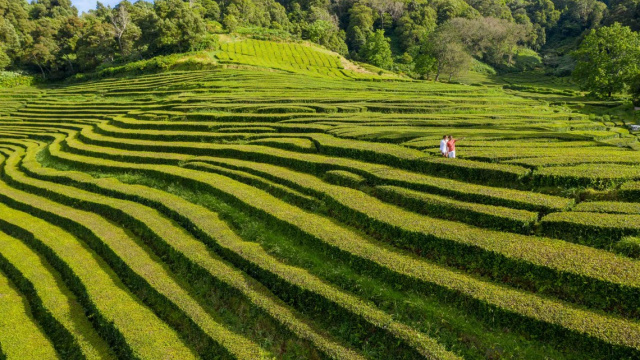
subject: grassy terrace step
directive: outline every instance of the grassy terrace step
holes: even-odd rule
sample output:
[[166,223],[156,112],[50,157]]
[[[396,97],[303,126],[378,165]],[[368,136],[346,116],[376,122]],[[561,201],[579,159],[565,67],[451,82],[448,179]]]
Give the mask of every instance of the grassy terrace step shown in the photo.
[[[373,192],[376,197],[433,217],[464,222],[482,227],[530,234],[533,225],[538,219],[538,213],[521,210],[463,202],[436,195],[429,194],[394,186],[376,186]],[[287,176],[269,175],[270,174],[282,174],[286,169],[273,167],[271,171],[265,165],[253,163],[250,165],[246,163],[204,158],[202,160],[229,167],[227,168],[197,161],[185,163],[185,167],[221,174],[245,183],[262,188],[268,192],[296,203],[306,205],[307,208],[313,208],[313,203],[296,199],[290,192],[274,191],[269,188],[273,186],[271,181],[262,179],[260,175],[292,186],[301,191],[321,197],[325,194],[313,192],[304,184],[293,183],[289,180],[297,176],[305,176],[299,174]],[[365,179],[358,175],[343,171],[338,170],[326,172],[324,178],[331,183],[356,188],[365,184]],[[240,169],[254,173],[260,176],[252,175],[232,169]],[[268,187],[256,185],[264,181]]]
[[[23,110],[14,112],[10,115],[15,118],[28,119],[48,119],[56,120],[57,118],[56,114],[51,112],[27,112]],[[80,119],[80,120],[88,118],[102,119],[106,118],[106,114],[81,113],[77,113],[61,112],[60,118],[69,119]]]
[[549,146],[549,148],[530,148],[524,153],[520,147],[513,149],[505,150],[501,148],[487,150],[483,149],[479,150],[473,149],[465,149],[464,154],[465,158],[469,158],[484,161],[501,161],[525,157],[526,158],[555,157],[563,156],[572,157],[590,157],[594,156],[602,158],[605,157],[620,157],[629,156],[638,159],[637,153],[627,149],[596,147],[563,148],[564,144],[557,145]]
[[301,152],[318,152],[314,144],[311,140],[302,138],[292,138],[272,137],[270,138],[264,138],[250,141],[249,144],[261,145],[273,147],[283,149]]
[[114,358],[106,343],[96,332],[84,314],[84,310],[67,288],[63,285],[63,281],[57,273],[38,254],[34,252],[19,240],[0,232],[0,266],[6,274],[14,278],[13,283],[24,289],[22,293],[26,296],[32,312],[47,334],[60,354],[66,359],[110,359]]
[[23,298],[18,292],[14,286],[2,272],[0,272],[0,311],[0,344],[2,351],[1,358],[3,354],[9,359],[41,359],[46,360],[59,359],[50,341],[32,318]]
[[194,71],[189,73],[183,72],[169,72],[161,74],[149,75],[133,78],[113,79],[109,79],[91,82],[87,82],[75,85],[68,85],[54,90],[56,94],[64,94],[68,95],[77,94],[83,95],[92,92],[106,92],[113,90],[125,88],[128,86],[133,86],[151,88],[163,85],[174,84],[180,81],[200,80],[213,73],[209,71]]
[[226,176],[238,181],[254,186],[280,198],[284,198],[291,202],[299,205],[303,207],[312,209],[322,205],[318,199],[312,196],[306,195],[298,191],[291,188],[255,175],[242,171],[233,170],[225,167],[193,162],[195,163],[187,163],[183,166],[197,169],[201,165],[206,165],[208,171]]
[[[215,245],[234,253],[233,259],[238,256],[244,257],[245,266],[249,266],[254,271],[258,270],[263,273],[262,277],[273,283],[274,288],[287,287],[298,288],[296,297],[309,296],[308,291],[315,294],[303,302],[302,309],[306,303],[313,303],[336,315],[352,317],[355,324],[364,321],[385,331],[389,331],[391,336],[397,337],[397,340],[386,340],[378,335],[377,342],[386,341],[391,348],[396,348],[396,357],[403,354],[397,341],[415,348],[420,355],[442,359],[452,359],[456,357],[446,351],[434,341],[410,328],[392,320],[391,316],[352,296],[326,284],[305,271],[279,263],[260,248],[247,243],[232,235],[231,231],[217,217],[200,207],[191,205],[173,196],[172,203],[181,204],[174,210],[187,208],[192,216],[198,210],[198,229],[204,224],[213,224],[204,227],[210,229],[218,229],[218,231],[210,231],[207,236],[210,242],[219,243]],[[99,188],[103,192],[114,192],[114,185],[120,192],[120,196],[131,197],[134,193],[138,197],[148,194],[154,195],[151,199],[161,199],[170,195],[148,189],[143,192],[137,192],[125,185],[112,183],[107,186],[103,185]],[[206,251],[191,243],[191,249],[181,244],[173,244],[192,258],[196,258],[209,269],[216,269],[217,277],[234,271],[220,269],[221,265],[214,266],[204,260],[202,255],[195,255]],[[92,207],[99,207],[100,202],[112,207],[109,211],[116,212],[122,209],[130,213],[140,213],[134,210],[136,204],[104,199],[100,201],[94,200]],[[320,341],[319,347],[342,358],[356,358],[358,357],[324,339]],[[88,202],[90,196],[76,189],[83,201]],[[293,329],[300,329],[302,325],[292,322]],[[309,336],[316,339],[321,336],[312,332]],[[29,163],[36,167],[36,162],[32,159]],[[292,300],[291,295],[279,294]],[[37,172],[42,177],[46,170]],[[74,179],[80,178],[76,172]],[[102,182],[93,182],[96,186]],[[235,280],[236,287],[240,281]],[[163,199],[162,204],[168,203]],[[84,183],[90,182],[85,179]]]
[[554,185],[568,187],[574,187],[578,186],[593,187],[600,189],[610,188],[628,181],[640,179],[640,168],[633,165],[603,164],[596,166],[589,164],[583,164],[574,166],[552,167],[539,169],[534,172],[533,177],[535,182],[541,185]]
[[473,225],[500,230],[529,234],[538,218],[538,214],[533,212],[494,206],[463,202],[437,195],[429,194],[394,186],[377,186],[375,190],[375,195],[384,200],[391,201],[399,205],[421,213],[435,217],[464,222]]
[[[209,276],[220,278],[238,291],[245,291],[258,305],[265,306],[267,310],[276,314],[278,318],[290,318],[285,321],[292,330],[302,330],[306,336],[317,339],[320,348],[339,358],[359,358],[355,354],[317,333],[302,322],[297,320],[298,315],[285,308],[282,304],[265,295],[266,291],[234,269],[221,261],[206,255],[208,252],[202,244],[169,228],[163,231],[169,225],[165,224],[154,224],[151,220],[141,218],[145,212],[150,213],[147,207],[138,204],[97,195],[76,189],[63,191],[65,187],[57,186],[58,193],[69,201],[96,209],[105,214],[120,214],[116,220],[122,220],[131,223],[138,221],[138,227],[146,228],[147,235],[156,234],[155,241],[168,243],[174,250],[182,253],[186,257],[184,260],[209,271]],[[370,320],[383,323],[392,329],[397,328],[396,333],[408,336],[416,332],[408,328],[404,329],[392,321],[391,317],[347,295],[338,293],[337,296],[329,297],[333,301],[344,302],[340,305],[362,314],[371,315]],[[275,274],[285,279],[293,279],[293,282],[307,290],[322,293],[336,293],[336,290],[322,285],[310,275],[283,265],[279,266],[272,261],[253,260],[260,266],[279,269]],[[27,157],[22,166],[31,174],[41,177],[68,182],[69,178],[59,171],[41,168],[32,155]],[[89,176],[82,176],[78,173],[73,173],[69,176],[74,180],[83,179],[82,183],[98,185],[103,184],[100,190],[105,193],[110,189],[125,189],[125,194],[136,194],[126,185],[105,181],[93,182]],[[217,223],[217,228],[224,227],[220,220],[213,214],[206,216],[209,212],[201,208],[195,207],[200,210],[198,217]],[[270,257],[246,244],[236,248],[240,255],[247,252],[259,253],[257,258]],[[426,349],[429,341],[420,346],[421,340],[412,339],[413,343]],[[188,206],[185,200],[180,200],[181,207]],[[228,228],[224,233],[227,238],[231,235]],[[163,192],[155,192],[156,199]],[[236,242],[241,240],[237,238],[231,238]],[[209,235],[217,237],[217,233]],[[304,279],[303,285],[299,279]],[[162,234],[168,231],[172,233]],[[415,335],[416,339],[421,337]]]
[[640,215],[640,203],[623,202],[603,201],[591,201],[589,202],[583,202],[576,205],[573,209],[574,211],[589,212],[605,213],[622,214],[636,214]]
[[[375,235],[380,234],[402,247],[407,247],[436,259],[440,256],[451,255],[447,263],[473,269],[492,269],[492,276],[505,277],[517,285],[527,284],[540,291],[553,288],[547,281],[556,277],[566,285],[561,297],[585,302],[593,306],[607,308],[622,306],[625,312],[636,312],[632,298],[609,301],[602,297],[601,291],[615,291],[606,289],[619,274],[620,269],[616,264],[609,267],[606,274],[599,271],[599,257],[604,262],[615,259],[607,253],[594,254],[589,248],[579,247],[561,241],[539,238],[533,238],[477,229],[456,223],[421,217],[382,203],[357,191],[325,184],[315,177],[291,171],[285,168],[245,161],[202,157],[193,161],[203,161],[251,172],[271,179],[322,198],[331,206],[335,207],[334,215],[357,227],[361,224],[371,224],[364,228]],[[494,256],[477,255],[478,249],[483,249]],[[638,288],[637,278],[636,285],[627,284],[614,286]],[[433,244],[433,240],[445,242],[441,245]],[[634,263],[627,263],[630,267],[640,266]],[[567,264],[583,264],[577,267]],[[594,288],[605,286],[598,291]]]
[[361,186],[366,185],[366,179],[363,177],[357,174],[342,170],[333,170],[327,171],[324,175],[324,180],[334,184],[339,185],[357,188]]
[[[608,349],[621,354],[633,354],[640,350],[640,325],[626,320],[576,308],[565,303],[497,285],[437,266],[364,238],[323,218],[301,211],[258,190],[225,177],[164,165],[132,165],[120,162],[96,159],[64,153],[53,144],[50,148],[52,155],[57,159],[93,170],[122,171],[138,171],[172,181],[180,181],[234,200],[240,205],[287,227],[293,227],[312,240],[321,248],[376,273],[385,274],[395,281],[413,287],[417,286],[430,292],[435,291],[450,299],[460,297],[482,316],[488,315],[491,308],[491,319],[504,319],[527,325],[528,331],[537,331],[548,336],[566,336],[588,347],[596,339],[607,344]],[[589,262],[585,262],[585,258],[571,262],[566,266],[591,267],[593,276],[605,276],[614,282],[623,281],[634,287],[630,278],[638,275],[636,270],[625,271],[625,275],[621,276],[620,269],[638,266],[635,262],[616,257],[612,254],[588,248],[567,244],[575,250],[568,254],[563,250],[561,256],[577,256],[576,250],[581,250],[588,253]],[[602,272],[602,265],[616,270],[611,273]],[[545,239],[536,239],[537,242],[548,243]],[[553,245],[560,245],[561,241],[553,241]],[[525,250],[531,254],[531,246]],[[519,243],[519,237],[513,244]],[[581,321],[588,318],[589,322]]]
[[493,150],[499,148],[509,148],[517,147],[522,149],[529,148],[535,149],[560,148],[583,148],[606,146],[607,145],[592,141],[576,141],[530,140],[531,141],[523,140],[506,140],[496,141],[489,143],[485,141],[476,141],[469,139],[464,141],[464,148],[487,149]]
[[541,230],[544,234],[574,242],[596,247],[610,249],[613,244],[621,239],[623,236],[640,234],[640,214],[610,214],[595,212],[587,212],[581,211],[574,211],[550,214],[542,218],[541,223]]
[[637,153],[628,152],[624,154],[624,157],[619,155],[615,156],[606,155],[606,156],[595,155],[587,157],[583,156],[574,156],[570,154],[564,155],[544,157],[528,158],[508,160],[504,161],[504,163],[515,164],[532,168],[560,166],[567,166],[583,164],[600,164],[604,163],[617,164],[636,165],[640,160],[638,157]]
[[[200,123],[209,121],[224,122],[238,122],[275,123],[287,120],[316,116],[318,115],[307,113],[268,114],[241,114],[231,113],[209,112],[190,112],[186,113],[182,112],[160,111],[150,111],[146,113],[158,116],[179,117],[188,122]],[[135,113],[130,114],[135,116]]]
[[440,157],[426,157],[423,152],[405,148],[400,146],[341,139],[326,135],[314,135],[313,140],[321,153],[341,157],[349,157],[359,160],[388,165],[415,171],[423,172],[451,178],[480,181],[484,183],[505,183],[516,182],[528,175],[529,170],[525,168],[500,165],[466,161],[447,159]]
[[[59,228],[29,214],[15,210],[0,203],[2,214],[2,229],[14,235],[46,257],[48,262],[60,272],[66,283],[78,298],[98,331],[115,350],[120,357],[127,358],[134,356],[183,359],[195,358],[171,329],[129,293],[108,266],[89,250],[75,237]],[[4,202],[10,202],[15,206],[15,199],[20,199],[23,193],[8,187],[5,183],[0,183],[0,196]]]
[[[168,271],[159,264],[159,259],[150,254],[121,228],[112,225],[104,219],[92,213],[78,210],[33,196],[22,200],[27,207],[39,206],[37,213],[46,218],[58,221],[81,232],[89,233],[105,247],[102,255],[116,268],[120,268],[123,276],[140,288],[149,293],[145,300],[154,305],[156,310],[168,317],[178,313],[182,319],[169,318],[173,325],[192,336],[190,340],[198,343],[199,351],[208,356],[218,356],[225,357],[231,355],[238,358],[255,359],[266,357],[265,352],[252,342],[231,332],[211,318],[209,314],[188,293],[173,277]],[[52,195],[59,194],[64,195],[64,188],[26,178],[15,168],[23,151],[18,150],[7,159],[4,169],[4,176],[11,184],[20,185],[32,191],[40,189],[39,193]],[[169,231],[176,231],[168,222],[162,225]],[[163,221],[150,215],[148,221]],[[211,344],[211,340],[220,345]]]
[[[87,143],[83,144],[70,138],[67,144],[80,147],[88,154],[99,157],[109,156],[109,152],[103,152],[101,147],[89,144],[98,144],[123,149],[165,152],[161,160],[165,163],[188,160],[191,156],[174,153],[170,151],[184,151],[188,149],[191,154],[199,154],[235,157],[276,164],[282,164],[297,170],[322,173],[332,170],[345,170],[361,175],[375,183],[403,186],[419,190],[452,196],[464,200],[544,212],[566,209],[573,200],[542,194],[470,184],[448,179],[429,176],[397,169],[387,166],[367,163],[348,159],[312,154],[306,154],[259,146],[224,145],[193,143],[186,143],[182,146],[177,142],[153,142],[137,140],[123,140],[96,135],[90,128],[84,128],[78,136]],[[145,158],[147,162],[160,162],[156,154],[137,151],[120,150],[117,158],[135,161]]]
[[[45,114],[54,116],[57,114],[62,114],[72,116],[88,115],[91,116],[101,116],[111,114],[118,114],[128,111],[124,108],[110,109],[105,107],[97,109],[93,106],[85,108],[80,107],[76,107],[73,109],[49,105],[41,108],[27,107],[22,108],[14,113],[15,114],[36,115],[34,116]],[[139,107],[133,105],[127,108],[132,110]]]
[[0,120],[7,121],[23,122],[38,123],[38,122],[45,123],[56,121],[62,123],[63,126],[69,123],[88,124],[92,124],[97,123],[103,120],[98,119],[88,118],[74,118],[70,119],[61,117],[47,117],[45,116],[36,118],[32,117],[27,118],[23,117],[18,117],[13,116],[4,118]]
[[635,181],[629,182],[623,184],[620,188],[618,192],[619,196],[623,199],[629,201],[640,202],[640,181]]
[[[255,119],[247,119],[244,121],[241,117],[230,119],[217,118],[212,121],[170,121],[142,120],[134,119],[122,116],[118,116],[111,119],[110,123],[114,126],[105,127],[105,130],[118,131],[124,133],[128,132],[123,129],[136,130],[152,130],[197,131],[209,131],[232,126],[248,126],[271,127],[277,129],[282,132],[299,132],[303,133],[316,132],[323,132],[331,127],[326,125],[306,124],[278,123],[276,122],[272,123],[267,119],[262,122],[256,122]],[[116,126],[122,129],[113,128]]]

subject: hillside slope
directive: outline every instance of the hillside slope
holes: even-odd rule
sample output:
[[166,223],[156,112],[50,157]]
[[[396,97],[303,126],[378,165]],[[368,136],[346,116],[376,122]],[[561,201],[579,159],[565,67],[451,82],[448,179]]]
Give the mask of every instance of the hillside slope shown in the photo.
[[[0,274],[13,300],[25,300],[5,323],[43,330],[36,340],[47,345],[51,357],[103,358],[372,359],[483,359],[487,358],[572,359],[638,358],[640,354],[640,316],[637,305],[640,288],[638,253],[640,180],[639,154],[624,145],[636,139],[622,128],[546,102],[512,95],[497,87],[402,81],[353,81],[335,57],[313,54],[303,45],[268,45],[253,40],[226,44],[215,56],[228,66],[106,79],[51,87],[7,89],[0,96]],[[466,138],[457,144],[458,159],[442,158],[437,147],[444,133]],[[0,333],[0,350],[8,352],[37,343]],[[40,259],[30,269],[25,259]]]

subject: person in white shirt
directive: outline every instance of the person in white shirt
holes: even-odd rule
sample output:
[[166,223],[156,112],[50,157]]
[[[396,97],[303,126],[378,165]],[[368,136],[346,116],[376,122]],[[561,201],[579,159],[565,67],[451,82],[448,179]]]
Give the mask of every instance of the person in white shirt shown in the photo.
[[448,157],[447,139],[447,135],[444,135],[443,138],[440,143],[440,151],[443,157]]

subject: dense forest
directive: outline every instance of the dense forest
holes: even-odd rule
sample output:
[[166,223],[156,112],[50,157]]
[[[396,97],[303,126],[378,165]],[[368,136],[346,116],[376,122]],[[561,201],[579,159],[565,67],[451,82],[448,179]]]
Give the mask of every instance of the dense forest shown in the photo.
[[[149,58],[160,54],[211,49],[217,45],[217,34],[249,29],[261,33],[312,41],[357,61],[367,62],[382,68],[403,72],[415,77],[441,79],[471,68],[480,71],[521,71],[541,66],[554,75],[570,75],[581,55],[574,52],[592,30],[617,24],[635,37],[640,29],[640,0],[612,0],[605,2],[594,0],[189,0],[123,1],[112,8],[98,2],[94,10],[80,14],[69,0],[0,0],[0,69],[33,71],[47,78],[60,78],[79,72],[87,72],[102,66]],[[582,57],[588,62],[588,53],[582,51]]]

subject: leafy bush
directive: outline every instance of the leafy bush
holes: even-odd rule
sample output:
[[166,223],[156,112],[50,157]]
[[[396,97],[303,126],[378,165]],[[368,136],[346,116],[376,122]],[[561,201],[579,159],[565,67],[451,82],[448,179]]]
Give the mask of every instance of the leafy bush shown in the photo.
[[0,88],[8,88],[20,86],[29,86],[37,83],[35,76],[25,75],[19,72],[0,71]]

